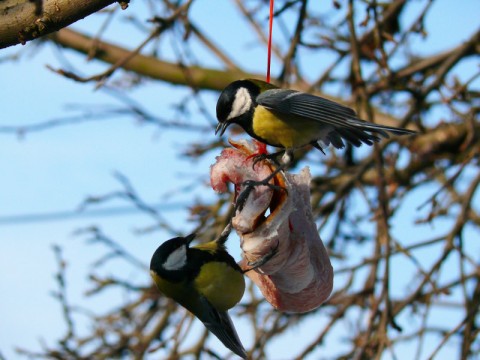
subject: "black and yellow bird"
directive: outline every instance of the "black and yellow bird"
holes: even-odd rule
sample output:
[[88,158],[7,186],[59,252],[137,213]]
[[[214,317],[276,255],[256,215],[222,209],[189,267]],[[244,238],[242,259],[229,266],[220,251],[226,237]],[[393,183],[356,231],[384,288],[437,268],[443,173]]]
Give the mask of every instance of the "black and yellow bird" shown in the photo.
[[189,246],[195,237],[195,233],[185,237],[177,237],[169,240],[160,245],[153,255],[150,265],[150,273],[159,290],[168,297],[172,298],[192,313],[228,348],[242,358],[246,358],[246,352],[240,340],[230,317],[227,312],[240,301],[245,290],[244,272],[227,252],[223,241],[213,241],[193,246]]
[[380,136],[388,138],[388,131],[396,136],[416,133],[410,130],[376,124],[359,119],[353,110],[335,102],[315,95],[289,89],[282,89],[263,81],[252,79],[233,81],[222,92],[218,100],[216,109],[218,124],[216,131],[222,135],[230,124],[236,124],[240,126],[252,137],[266,144],[283,149],[280,153],[286,151],[290,157],[294,149],[310,144],[323,152],[319,140],[326,146],[331,144],[339,150],[345,146],[344,140],[356,147],[362,144],[370,145],[380,140]]

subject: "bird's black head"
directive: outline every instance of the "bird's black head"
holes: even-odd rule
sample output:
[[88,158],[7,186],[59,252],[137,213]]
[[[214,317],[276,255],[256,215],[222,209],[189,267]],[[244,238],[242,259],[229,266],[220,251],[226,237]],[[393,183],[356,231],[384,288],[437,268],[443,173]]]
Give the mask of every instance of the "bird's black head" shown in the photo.
[[150,270],[154,272],[163,278],[173,281],[181,281],[183,278],[187,269],[187,252],[190,244],[195,237],[195,234],[191,234],[186,237],[178,237],[168,240],[158,247],[152,257],[150,265]]
[[255,100],[260,93],[260,87],[250,80],[237,80],[228,85],[222,92],[218,100],[216,108],[217,118],[219,122],[215,133],[223,134],[228,126],[235,123],[245,128],[250,120],[251,121],[256,104]]

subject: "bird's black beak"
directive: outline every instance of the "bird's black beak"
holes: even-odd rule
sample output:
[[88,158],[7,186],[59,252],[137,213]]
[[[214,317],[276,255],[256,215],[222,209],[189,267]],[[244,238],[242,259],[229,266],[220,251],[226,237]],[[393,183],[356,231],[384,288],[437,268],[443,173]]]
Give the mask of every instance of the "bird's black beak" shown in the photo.
[[215,132],[215,134],[216,136],[218,132],[220,132],[220,136],[222,136],[226,130],[227,128],[230,124],[230,122],[226,121],[224,122],[219,122],[217,126]]

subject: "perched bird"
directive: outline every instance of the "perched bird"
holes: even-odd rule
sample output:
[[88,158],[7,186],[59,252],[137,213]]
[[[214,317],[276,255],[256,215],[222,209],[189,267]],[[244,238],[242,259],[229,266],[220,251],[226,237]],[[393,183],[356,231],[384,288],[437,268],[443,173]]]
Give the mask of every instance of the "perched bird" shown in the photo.
[[281,89],[269,83],[253,79],[233,81],[222,92],[217,103],[216,112],[219,123],[215,133],[223,134],[228,126],[232,124],[238,124],[252,137],[266,144],[283,149],[291,158],[293,149],[310,144],[323,152],[319,140],[326,146],[331,144],[339,150],[345,146],[344,140],[357,147],[363,143],[369,145],[380,140],[380,136],[388,138],[388,132],[397,135],[414,134],[414,131],[376,124],[359,119],[353,110],[330,100],[310,94],[289,89]]
[[245,291],[245,282],[242,270],[228,253],[224,245],[224,241],[214,241],[190,247],[190,243],[195,239],[195,233],[185,237],[178,237],[170,239],[159,246],[153,255],[150,265],[150,273],[159,290],[165,295],[173,299],[195,315],[226,347],[242,358],[246,358],[246,353],[227,311],[240,301]]

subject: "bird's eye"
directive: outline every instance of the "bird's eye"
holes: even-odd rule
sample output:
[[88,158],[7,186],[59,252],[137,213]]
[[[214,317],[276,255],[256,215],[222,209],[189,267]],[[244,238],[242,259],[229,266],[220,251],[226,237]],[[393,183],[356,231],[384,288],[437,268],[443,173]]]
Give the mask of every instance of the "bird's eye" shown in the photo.
[[187,249],[185,245],[182,245],[182,246],[174,250],[167,258],[163,265],[164,269],[170,271],[174,271],[182,269],[186,264],[187,262],[187,258],[186,251]]

